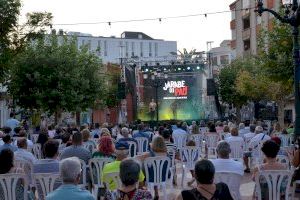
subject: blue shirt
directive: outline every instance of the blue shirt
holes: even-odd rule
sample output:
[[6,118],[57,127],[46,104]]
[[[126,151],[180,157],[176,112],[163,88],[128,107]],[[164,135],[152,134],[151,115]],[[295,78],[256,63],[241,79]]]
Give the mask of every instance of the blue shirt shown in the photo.
[[96,134],[100,139],[100,135],[101,131],[100,129],[94,129],[91,133],[92,139],[93,137],[94,139]]
[[17,147],[11,144],[2,144],[4,145],[0,146],[0,152],[4,149],[9,149],[13,152],[17,151]]
[[150,139],[150,135],[146,132],[143,132],[139,131],[139,132],[133,135],[133,138],[141,137],[145,137],[149,139]]
[[54,159],[41,159],[34,163],[33,168],[33,173],[59,173],[59,161]]
[[63,185],[62,185],[57,189],[47,195],[46,200],[95,200],[91,193],[86,190],[81,189],[75,185],[71,184],[65,184]]
[[13,118],[11,118],[7,120],[5,124],[6,127],[10,127],[11,128],[13,133],[15,133],[14,130],[14,128],[18,127],[20,123],[19,121]]

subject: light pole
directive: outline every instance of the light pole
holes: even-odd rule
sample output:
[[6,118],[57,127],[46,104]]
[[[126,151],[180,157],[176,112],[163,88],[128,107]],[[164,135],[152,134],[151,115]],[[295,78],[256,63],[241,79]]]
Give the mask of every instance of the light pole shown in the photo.
[[163,86],[164,80],[168,78],[168,74],[167,74],[163,72],[159,69],[157,69],[157,70],[150,73],[145,73],[143,74],[143,78],[146,79],[150,78],[151,80],[150,84],[154,87],[155,91],[155,95],[156,113],[156,125],[158,125],[159,119],[159,112],[158,95],[158,88],[162,86]]
[[280,14],[273,10],[264,7],[263,4],[263,0],[257,0],[257,8],[255,11],[261,16],[263,12],[267,12],[271,13],[275,17],[283,23],[284,23],[288,24],[292,26],[293,44],[294,74],[294,85],[295,107],[295,119],[294,132],[295,140],[299,135],[300,137],[300,93],[299,89],[300,79],[300,70],[299,43],[298,38],[299,34],[300,16],[300,9],[298,0],[282,0],[282,3],[285,8],[285,12],[284,16],[281,16]]

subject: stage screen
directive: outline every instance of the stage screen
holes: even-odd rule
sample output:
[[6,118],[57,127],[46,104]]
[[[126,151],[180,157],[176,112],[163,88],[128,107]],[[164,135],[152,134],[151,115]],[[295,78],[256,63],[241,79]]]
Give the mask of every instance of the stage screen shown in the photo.
[[[197,74],[189,75],[180,75],[175,74],[170,76],[166,79],[160,80],[158,86],[158,101],[159,117],[159,121],[166,120],[195,120],[203,118],[204,114],[201,95],[202,89],[202,84],[201,75]],[[142,88],[141,100],[142,104],[140,104],[138,111],[138,117],[143,121],[150,121],[151,119],[150,105],[151,101],[156,103],[156,99],[154,81],[150,79],[145,79]],[[156,112],[152,114],[152,119],[156,122]]]

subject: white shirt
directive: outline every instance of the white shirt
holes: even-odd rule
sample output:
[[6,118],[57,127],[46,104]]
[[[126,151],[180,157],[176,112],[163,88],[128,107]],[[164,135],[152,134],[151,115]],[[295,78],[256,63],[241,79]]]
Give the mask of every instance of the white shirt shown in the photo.
[[255,135],[255,133],[250,132],[248,133],[243,136],[245,139],[245,140],[249,138],[253,138]]
[[[27,145],[29,148],[33,148],[33,142],[31,140],[27,139]],[[14,142],[13,144],[16,146],[17,146],[17,143],[18,137]]]
[[18,149],[18,150],[14,152],[15,159],[17,160],[21,159],[19,160],[25,160],[32,163],[33,164],[35,163],[37,159],[36,159],[32,153],[27,151],[27,150],[19,148]]
[[257,148],[259,143],[262,142],[262,143],[266,141],[271,139],[271,137],[263,133],[258,133],[260,134],[256,134],[250,141],[249,144],[249,148]]
[[177,135],[187,135],[187,132],[184,130],[180,128],[178,128],[174,130],[172,134],[173,136],[173,137]]
[[244,128],[245,129],[240,129],[239,132],[239,136],[243,137],[244,135],[250,132],[250,131]]
[[238,136],[232,136],[230,137],[225,138],[225,141],[229,143],[231,146],[232,144],[230,143],[236,142],[240,142],[240,145],[243,149],[245,145],[244,139],[242,137]]
[[244,174],[244,168],[242,163],[237,161],[235,161],[231,159],[223,159],[217,158],[219,159],[212,159],[210,160],[213,164],[215,168],[215,172],[228,172],[238,174],[243,176]]

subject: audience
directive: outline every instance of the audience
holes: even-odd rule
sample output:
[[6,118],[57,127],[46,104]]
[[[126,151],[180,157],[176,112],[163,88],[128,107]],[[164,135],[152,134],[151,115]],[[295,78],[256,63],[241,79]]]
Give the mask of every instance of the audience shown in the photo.
[[121,130],[122,137],[116,140],[119,141],[124,141],[122,142],[132,141],[136,143],[136,145],[138,145],[136,139],[132,138],[132,137],[129,133],[129,129],[125,127],[124,126]]
[[120,177],[122,184],[122,186],[116,190],[115,191],[106,193],[105,198],[103,199],[108,200],[123,199],[130,200],[152,200],[152,197],[150,192],[146,190],[137,189],[137,185],[140,177],[141,169],[140,165],[135,160],[131,159],[124,159],[120,164]]
[[217,146],[216,150],[217,154],[217,159],[212,159],[211,161],[214,165],[216,173],[217,172],[226,172],[235,173],[244,176],[243,165],[241,162],[235,161],[229,158],[231,151],[229,143],[225,141],[220,141]]
[[18,138],[17,140],[17,144],[18,148],[17,151],[14,152],[15,159],[18,160],[24,160],[30,162],[32,164],[34,164],[37,160],[33,154],[27,150],[27,139],[25,138]]
[[276,122],[274,125],[273,130],[271,134],[271,137],[279,136],[282,132],[282,130],[279,122]]
[[204,159],[205,160],[198,161],[195,166],[195,178],[197,182],[197,187],[193,189],[189,190],[183,190],[179,196],[175,199],[179,200],[197,200],[208,199],[229,200],[233,200],[227,185],[223,183],[220,183],[214,184],[214,178],[215,170],[214,166],[212,162]]
[[17,147],[13,145],[12,144],[12,139],[10,135],[5,135],[2,139],[4,143],[4,144],[0,146],[0,152],[4,149],[9,149],[13,152],[15,152],[17,149]]
[[239,126],[238,134],[240,137],[244,137],[245,134],[249,133],[249,130],[245,129],[245,124],[244,123],[240,123]]
[[21,129],[20,129],[18,133],[17,139],[15,140],[14,145],[17,146],[17,140],[20,138],[26,138],[27,143],[27,147],[30,149],[34,148],[33,147],[33,142],[27,138],[27,134],[25,130]]
[[100,124],[99,123],[95,123],[95,129],[91,132],[91,136],[94,138],[99,138],[100,136],[101,131],[100,126]]
[[222,139],[226,139],[226,138],[231,136],[230,130],[229,126],[225,125],[223,129],[222,138]]
[[75,132],[72,137],[72,145],[68,147],[65,148],[61,154],[60,158],[61,160],[67,158],[72,157],[76,157],[82,160],[87,164],[88,164],[88,162],[91,157],[91,152],[83,147],[82,144],[83,140],[82,138],[82,134],[79,132]]
[[180,122],[177,123],[177,128],[175,130],[174,129],[172,134],[174,138],[175,137],[178,135],[187,135],[187,133],[182,127],[182,123]]
[[48,140],[49,138],[48,134],[48,130],[46,128],[42,128],[40,131],[38,138],[36,143],[42,144],[41,145],[42,150],[44,145]]
[[102,136],[99,140],[98,151],[94,152],[92,156],[94,158],[109,158],[114,159],[116,158],[115,154],[114,156],[115,148],[112,138],[109,136]]
[[93,148],[94,150],[97,146],[94,141],[90,139],[91,137],[90,131],[87,129],[83,129],[81,132],[81,133],[83,137],[83,144],[85,145],[89,145],[90,149],[89,149],[92,154],[93,150]]
[[[116,150],[115,151],[116,156],[116,160],[110,163],[105,164],[102,172],[102,176],[101,178],[103,182],[109,183],[109,185],[107,185],[109,190],[113,190],[117,189],[117,183],[116,183],[112,180],[111,180],[106,176],[110,173],[120,172],[120,167],[121,161],[127,158],[129,154],[129,145],[125,142],[117,142],[115,146]],[[144,180],[144,175],[141,170],[139,174],[139,181],[141,184]]]
[[58,188],[52,192],[47,195],[46,200],[67,200],[71,199],[82,200],[94,200],[94,198],[91,193],[85,190],[83,190],[78,187],[77,186],[80,181],[81,173],[81,164],[78,158],[74,157],[69,157],[71,158],[67,158],[60,161],[59,168],[60,176],[63,182],[63,184]]

